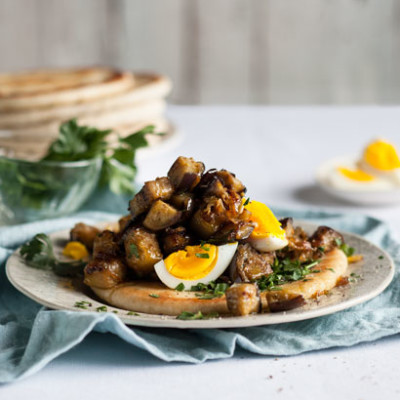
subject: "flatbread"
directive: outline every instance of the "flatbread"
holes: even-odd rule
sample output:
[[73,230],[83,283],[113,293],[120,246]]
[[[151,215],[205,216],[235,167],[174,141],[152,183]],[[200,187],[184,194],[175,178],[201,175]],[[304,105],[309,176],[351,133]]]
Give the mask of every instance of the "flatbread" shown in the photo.
[[207,314],[211,313],[226,314],[228,310],[225,296],[212,299],[200,299],[196,295],[202,294],[198,292],[181,292],[174,290],[168,288],[161,283],[157,282],[134,281],[118,285],[111,289],[104,289],[92,288],[93,292],[101,299],[113,306],[123,309],[151,314],[178,315],[185,311],[195,313],[199,311]]
[[[102,300],[111,305],[123,309],[151,314],[178,315],[184,311],[195,313],[200,311],[204,314],[211,313],[225,314],[229,313],[226,302],[226,297],[222,296],[218,298],[203,300],[198,298],[199,292],[181,292],[170,289],[158,282],[133,281],[118,285],[110,289],[104,289],[92,288],[93,292]],[[347,258],[341,250],[335,248],[324,256],[316,268],[321,272],[307,275],[308,282],[298,281],[282,285],[281,290],[261,293],[261,302],[263,310],[268,310],[267,303],[285,303],[301,296],[306,300],[325,293],[335,287],[340,277],[345,274],[348,266]]]
[[30,128],[36,125],[44,125],[67,120],[72,118],[79,117],[83,118],[106,113],[109,114],[116,110],[129,108],[133,109],[140,108],[141,104],[164,98],[169,94],[172,85],[170,81],[167,77],[155,74],[135,74],[135,78],[134,83],[125,90],[119,93],[104,98],[94,99],[88,102],[64,105],[52,105],[45,108],[11,111],[0,113],[0,129],[9,129]]
[[93,67],[91,68],[61,69],[56,69],[33,71],[18,73],[0,74],[0,111],[33,109],[65,104],[82,103],[109,96],[125,91],[134,84],[134,77],[131,72],[123,71],[102,67]]

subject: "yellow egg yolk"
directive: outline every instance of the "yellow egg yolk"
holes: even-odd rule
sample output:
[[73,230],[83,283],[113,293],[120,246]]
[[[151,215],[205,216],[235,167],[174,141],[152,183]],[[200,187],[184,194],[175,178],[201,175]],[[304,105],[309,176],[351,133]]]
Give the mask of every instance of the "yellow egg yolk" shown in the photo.
[[70,241],[72,242],[68,242],[66,246],[64,247],[63,252],[64,255],[71,258],[75,260],[79,260],[85,258],[89,256],[89,254],[86,248],[82,243],[75,241]]
[[216,264],[218,257],[218,247],[210,244],[204,244],[200,246],[187,246],[184,250],[180,250],[169,255],[164,261],[167,271],[176,278],[187,280],[195,280],[200,279],[208,275],[212,271]]
[[395,147],[391,144],[382,140],[377,140],[368,145],[364,151],[363,158],[365,162],[374,168],[384,171],[390,171],[395,169],[400,168],[400,160],[397,153]]
[[357,181],[366,182],[374,180],[375,178],[371,175],[359,169],[357,169],[353,170],[345,167],[338,167],[337,170],[343,175],[347,178],[353,180]]
[[281,228],[281,224],[268,207],[264,204],[260,202],[256,201],[251,201],[244,206],[251,214],[250,220],[256,224],[255,228],[249,237],[255,238],[259,238],[263,237],[274,236],[280,239],[285,239],[285,231]]

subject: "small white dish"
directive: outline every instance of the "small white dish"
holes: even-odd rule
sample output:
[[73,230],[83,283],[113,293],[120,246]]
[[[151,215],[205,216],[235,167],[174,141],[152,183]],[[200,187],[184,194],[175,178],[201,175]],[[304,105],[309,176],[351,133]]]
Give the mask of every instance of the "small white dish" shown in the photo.
[[[348,272],[361,277],[354,283],[334,288],[329,294],[307,302],[304,306],[290,311],[284,312],[258,314],[242,317],[234,317],[226,316],[218,318],[201,320],[179,320],[172,316],[157,315],[141,313],[130,315],[128,311],[107,305],[97,300],[90,290],[80,282],[55,275],[52,271],[36,269],[27,266],[17,250],[9,258],[6,265],[6,273],[9,280],[16,289],[35,301],[49,308],[82,312],[96,312],[97,307],[106,306],[108,311],[112,312],[126,324],[131,325],[151,327],[188,329],[199,328],[215,329],[224,328],[239,328],[253,326],[276,324],[305,320],[330,314],[355,306],[373,298],[381,293],[392,281],[394,274],[394,263],[387,253],[358,235],[347,233],[343,233],[346,243],[355,248],[356,252],[363,255],[363,261],[350,265]],[[67,230],[50,234],[57,255],[62,252],[62,246],[68,239],[70,231]],[[301,221],[295,221],[300,225],[310,234],[316,229],[317,225]],[[91,306],[86,310],[74,307],[75,303],[83,301],[90,302]]]
[[319,187],[332,196],[342,200],[356,204],[368,206],[381,205],[390,205],[400,203],[400,188],[382,190],[362,189],[339,189],[331,185],[329,178],[333,170],[338,166],[353,163],[357,158],[354,156],[344,156],[328,160],[318,167],[316,175],[316,180]]

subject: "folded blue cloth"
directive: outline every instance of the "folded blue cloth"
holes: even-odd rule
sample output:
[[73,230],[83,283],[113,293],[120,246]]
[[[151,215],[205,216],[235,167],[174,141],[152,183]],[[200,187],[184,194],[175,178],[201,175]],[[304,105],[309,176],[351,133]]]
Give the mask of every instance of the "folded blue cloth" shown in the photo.
[[[56,357],[82,341],[92,330],[116,334],[128,343],[145,350],[164,361],[179,361],[198,363],[211,359],[232,357],[237,346],[252,352],[265,355],[292,355],[307,351],[339,346],[350,346],[361,342],[370,341],[400,332],[400,286],[398,270],[391,285],[378,297],[363,304],[338,313],[306,321],[285,324],[237,329],[203,330],[185,330],[129,327],[123,324],[115,314],[48,310],[21,294],[6,280],[4,263],[15,248],[39,232],[49,232],[68,228],[78,221],[92,222],[117,219],[117,215],[91,212],[78,214],[72,217],[0,228],[0,382],[9,382],[29,375],[39,370]],[[400,246],[386,224],[378,220],[362,216],[334,214],[321,212],[307,212],[284,210],[274,210],[279,215],[290,215],[343,230],[357,233],[387,250],[398,265],[400,261]]]

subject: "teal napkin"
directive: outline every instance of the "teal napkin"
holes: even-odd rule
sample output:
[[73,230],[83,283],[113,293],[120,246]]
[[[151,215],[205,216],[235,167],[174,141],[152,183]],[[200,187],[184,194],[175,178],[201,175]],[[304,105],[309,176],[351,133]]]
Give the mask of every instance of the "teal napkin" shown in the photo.
[[[49,232],[68,228],[78,221],[91,222],[118,219],[117,215],[95,212],[78,214],[72,217],[0,228],[0,382],[10,382],[30,375],[42,368],[53,359],[78,344],[93,330],[117,335],[127,342],[144,350],[165,361],[180,361],[198,364],[207,360],[232,357],[237,347],[257,354],[278,356],[299,354],[303,352],[339,346],[350,346],[361,342],[370,341],[400,332],[400,290],[399,273],[397,270],[393,283],[379,296],[363,304],[335,314],[305,321],[285,324],[236,329],[200,330],[159,329],[151,328],[134,328],[126,326],[113,313],[101,313],[58,311],[46,309],[18,292],[6,279],[4,265],[7,258],[15,248],[39,232]],[[378,220],[366,216],[283,210],[274,210],[279,216],[290,215],[343,230],[357,233],[387,250],[398,266],[400,260],[400,246],[387,225]]]

